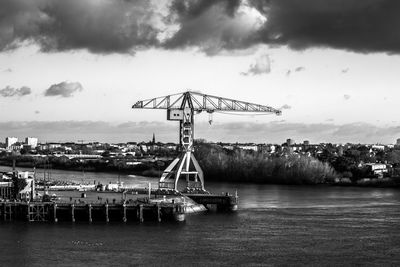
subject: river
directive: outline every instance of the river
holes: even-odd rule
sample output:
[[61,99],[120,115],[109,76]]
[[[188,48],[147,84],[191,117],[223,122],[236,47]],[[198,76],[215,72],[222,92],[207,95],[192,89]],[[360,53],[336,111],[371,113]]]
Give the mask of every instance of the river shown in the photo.
[[[188,216],[186,222],[180,224],[175,222],[115,223],[28,223],[22,222],[0,223],[0,265],[13,266],[143,266],[175,266],[217,266],[314,265],[385,265],[400,266],[400,190],[388,188],[370,188],[319,186],[295,186],[213,183],[206,183],[206,188],[213,192],[238,191],[240,198],[239,210],[235,213],[222,213],[210,212],[206,214]],[[67,180],[91,183],[95,180],[103,183],[115,182],[119,179],[127,185],[136,186],[146,185],[150,182],[156,184],[157,179],[124,175],[101,173],[86,173],[52,170],[52,179]],[[6,166],[0,170],[10,170]]]

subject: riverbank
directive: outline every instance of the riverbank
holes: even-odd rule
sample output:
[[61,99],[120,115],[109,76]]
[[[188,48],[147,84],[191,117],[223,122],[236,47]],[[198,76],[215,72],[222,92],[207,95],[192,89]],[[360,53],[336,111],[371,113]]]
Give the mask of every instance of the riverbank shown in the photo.
[[[162,170],[156,170],[152,169],[141,172],[129,172],[125,171],[120,173],[116,171],[103,171],[99,172],[95,171],[78,169],[60,169],[56,168],[50,169],[36,168],[37,172],[44,174],[46,171],[47,175],[54,176],[54,172],[65,172],[73,174],[74,181],[79,181],[79,183],[90,178],[86,183],[92,183],[95,181],[101,181],[98,176],[105,177],[111,174],[112,179],[103,182],[109,183],[110,182],[115,182],[119,176],[124,177],[122,180],[127,179],[126,177],[130,177],[129,179],[139,178],[142,185],[147,186],[147,179],[151,179],[153,183],[157,183],[159,178],[162,174]],[[274,182],[267,182],[256,179],[255,181],[243,180],[232,180],[224,179],[220,180],[210,179],[206,175],[206,183],[211,182],[219,182],[231,184],[247,184],[270,185],[286,185],[305,186],[309,185],[313,186],[320,185],[332,186],[349,187],[362,187],[393,188],[400,188],[400,177],[384,178],[364,178],[353,182],[348,178],[337,178],[329,182],[316,184],[305,184],[293,183],[293,184]],[[17,169],[29,170],[34,167],[27,166],[23,166],[16,164]],[[5,167],[5,171],[11,171],[12,165],[0,165],[0,168]]]
[[[99,167],[97,168],[93,166],[78,166],[56,165],[51,164],[45,165],[37,165],[32,162],[26,162],[16,161],[15,166],[18,168],[29,168],[33,169],[34,168],[44,170],[51,173],[51,170],[59,170],[79,172],[90,172],[92,173],[101,172],[113,174],[126,174],[142,176],[149,177],[159,177],[162,173],[161,169],[157,170],[153,168],[149,167],[150,168],[142,167],[141,169],[136,167],[128,168],[123,168]],[[12,167],[13,165],[12,161],[5,161],[0,161],[0,166]]]
[[400,188],[400,177],[387,177],[383,178],[364,178],[354,181],[352,181],[348,178],[341,178],[335,179],[335,180],[332,184],[332,185],[343,186],[348,186],[367,187],[392,188]]

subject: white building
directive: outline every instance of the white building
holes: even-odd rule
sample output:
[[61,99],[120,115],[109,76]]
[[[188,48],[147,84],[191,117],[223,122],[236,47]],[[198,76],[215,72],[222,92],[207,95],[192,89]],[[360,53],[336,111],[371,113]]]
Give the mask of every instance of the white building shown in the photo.
[[245,150],[258,151],[258,146],[256,145],[238,145],[237,147],[243,150]]
[[38,138],[32,137],[26,137],[25,140],[25,144],[30,146],[30,147],[34,149],[35,148],[37,147],[38,143]]
[[372,149],[377,150],[382,150],[382,152],[385,148],[385,146],[383,145],[372,145]]
[[290,146],[294,145],[295,143],[295,141],[293,139],[289,138],[286,140],[287,145]]
[[14,137],[6,137],[6,148],[9,148],[14,144],[18,142],[18,138]]

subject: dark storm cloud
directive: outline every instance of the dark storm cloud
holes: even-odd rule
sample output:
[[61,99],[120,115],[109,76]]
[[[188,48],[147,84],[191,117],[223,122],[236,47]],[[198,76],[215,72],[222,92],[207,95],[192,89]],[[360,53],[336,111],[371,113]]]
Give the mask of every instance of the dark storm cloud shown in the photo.
[[28,87],[24,86],[20,88],[15,88],[8,86],[0,90],[0,96],[5,97],[13,97],[15,96],[20,97],[25,96],[31,94],[31,89]]
[[[244,14],[238,11],[241,6],[247,6],[245,1],[240,2],[234,1],[230,3],[226,1],[178,1],[171,7],[171,13],[176,15],[180,28],[178,32],[167,42],[167,46],[174,47],[198,46],[207,52],[214,52],[219,49],[234,49],[247,48],[255,44],[287,45],[293,49],[304,49],[312,47],[327,47],[343,49],[359,52],[383,52],[396,53],[400,52],[400,32],[395,30],[400,27],[400,2],[396,0],[329,0],[325,1],[315,0],[260,0],[247,2],[267,18],[260,27],[247,28],[248,35],[234,23],[243,25],[246,21],[239,18]],[[237,27],[229,27],[233,25]]]
[[358,52],[391,52],[396,53],[400,52],[400,32],[395,30],[400,27],[400,16],[398,16],[400,9],[400,1],[394,0],[329,0],[325,1],[315,0],[273,0],[269,1],[257,1],[257,8],[268,17],[268,21],[260,34],[261,42],[288,45],[292,48],[297,49],[301,49],[320,46],[351,50]]
[[125,53],[131,53],[133,49],[143,46],[150,46],[157,43],[156,36],[158,31],[151,25],[153,12],[149,1],[141,0],[134,1],[88,0],[83,1],[79,0],[60,1],[52,0],[1,0],[0,5],[0,50],[12,49],[19,46],[22,41],[32,41],[38,43],[43,51],[54,51],[78,49],[87,49],[96,53],[110,53],[114,52]]
[[180,48],[190,46],[197,46],[208,54],[213,54],[217,53],[222,49],[234,49],[243,47],[242,40],[252,37],[241,28],[240,18],[236,12],[239,6],[241,1],[237,0],[199,1],[183,1],[177,0],[172,2],[170,9],[169,20],[179,25],[179,30],[169,39],[165,42],[164,46],[168,48]]
[[[19,47],[23,41],[38,43],[43,51],[55,51],[85,49],[97,53],[133,53],[137,50],[152,47],[163,47],[169,49],[181,49],[187,47],[197,47],[211,56],[222,50],[243,49],[259,44],[286,45],[293,49],[304,49],[312,47],[328,47],[361,52],[377,52],[400,53],[400,32],[396,30],[400,27],[400,1],[396,0],[262,0],[247,1],[233,0],[180,0],[164,2],[141,0],[132,1],[124,0],[71,0],[67,1],[47,0],[1,0],[0,5],[0,51]],[[160,12],[155,6],[165,5],[164,12]],[[167,32],[167,36],[162,39],[159,35]]]
[[70,97],[75,93],[83,90],[83,88],[81,84],[77,82],[70,82],[72,83],[64,82],[60,82],[62,83],[52,85],[45,91],[44,95],[47,96],[53,96]]

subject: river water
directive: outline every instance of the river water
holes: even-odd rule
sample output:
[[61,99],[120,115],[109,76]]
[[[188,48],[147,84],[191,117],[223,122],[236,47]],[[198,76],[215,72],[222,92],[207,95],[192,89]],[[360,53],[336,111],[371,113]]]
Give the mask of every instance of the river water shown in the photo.
[[[222,213],[210,212],[205,214],[188,216],[185,223],[166,222],[124,223],[28,223],[22,222],[0,223],[0,266],[52,266],[160,266],[225,266],[238,265],[255,266],[278,265],[328,265],[332,266],[343,265],[400,265],[400,189],[321,186],[291,186],[244,184],[206,183],[206,189],[216,193],[237,190],[240,197],[239,210],[235,213]],[[52,170],[52,179],[69,180],[92,183],[94,179],[103,183],[117,181],[119,175],[102,173],[86,173]],[[150,182],[156,184],[157,179],[121,175],[119,179],[129,186],[143,186]]]

